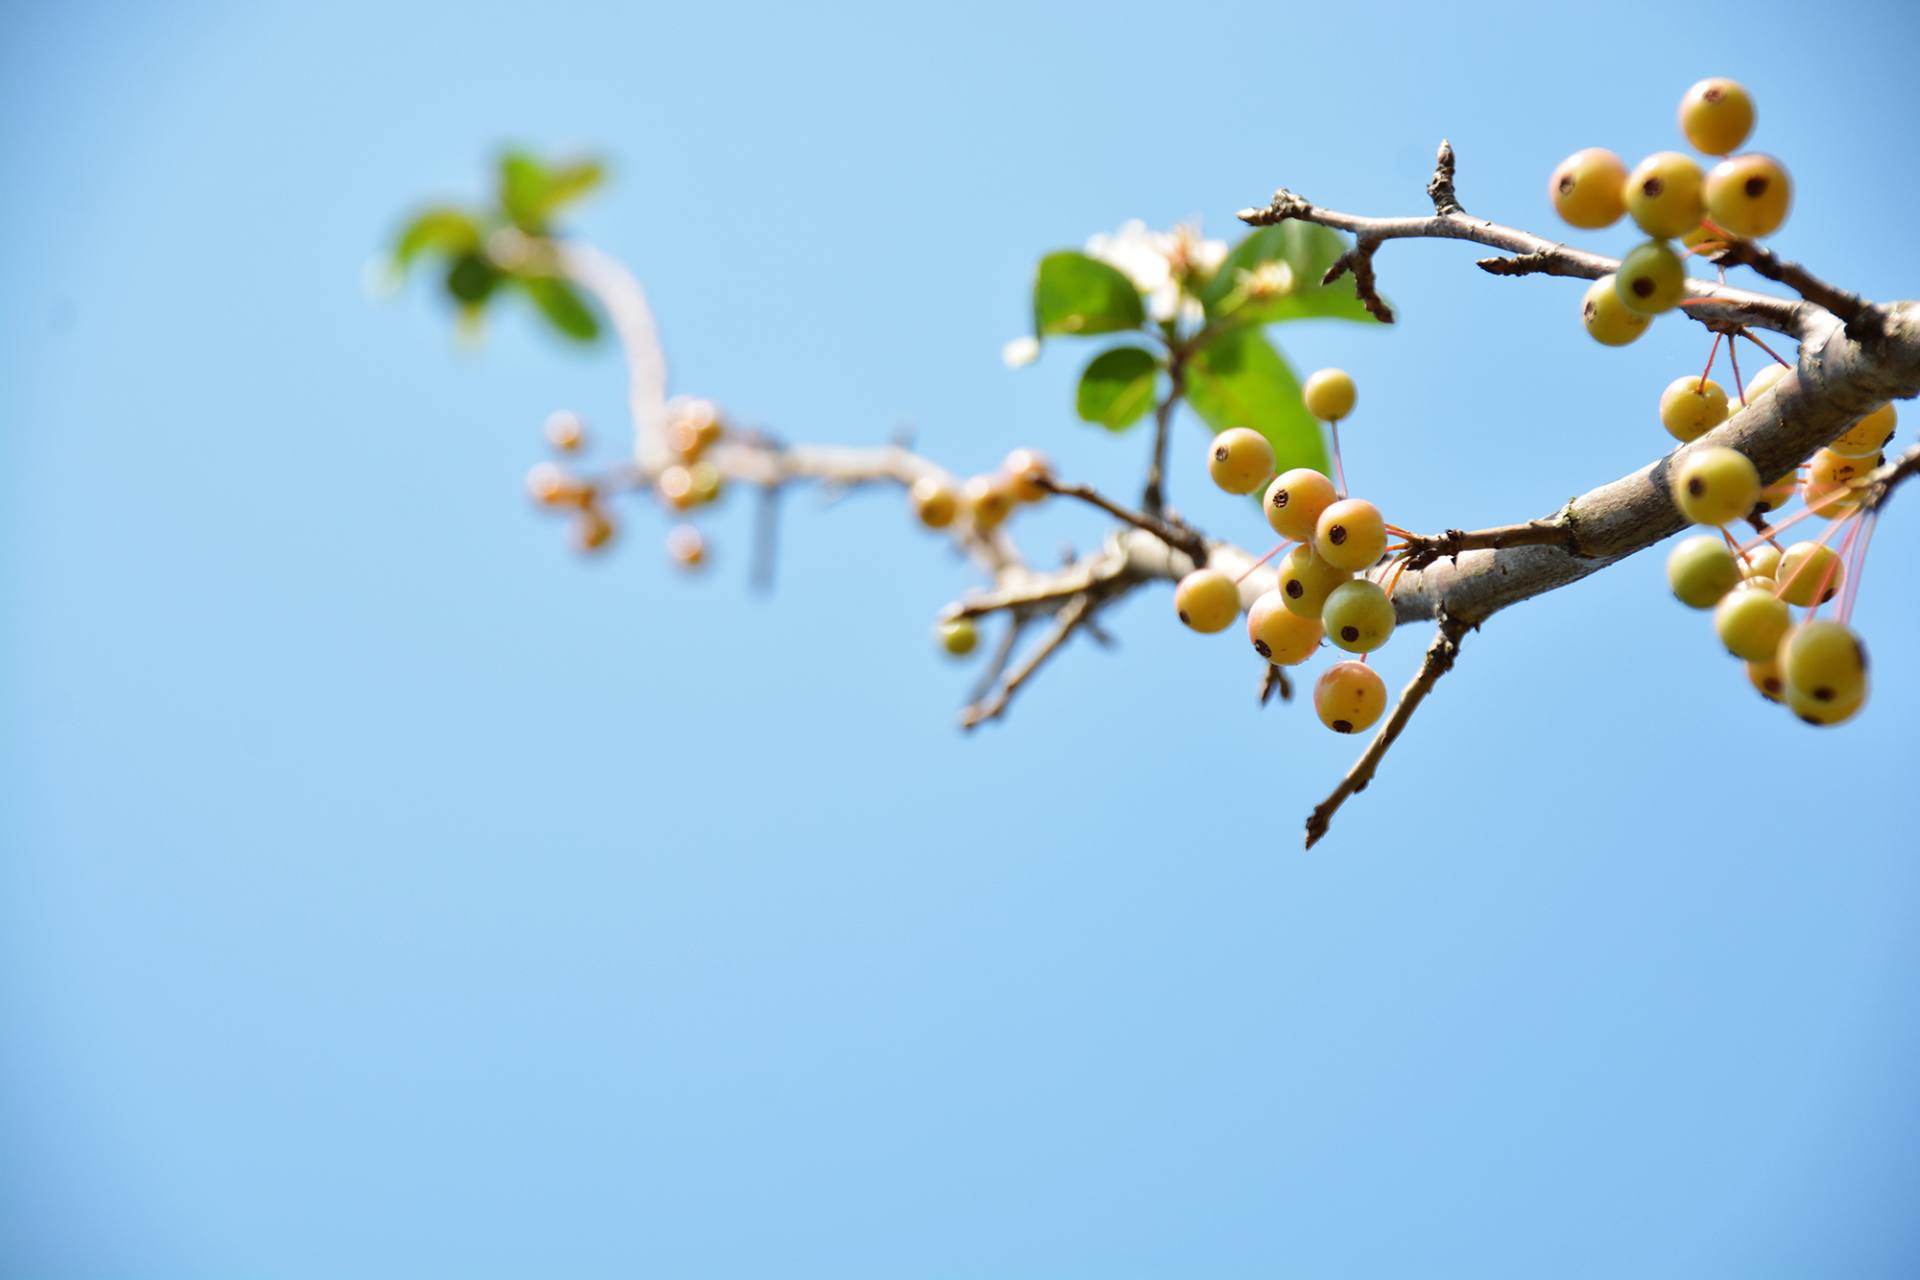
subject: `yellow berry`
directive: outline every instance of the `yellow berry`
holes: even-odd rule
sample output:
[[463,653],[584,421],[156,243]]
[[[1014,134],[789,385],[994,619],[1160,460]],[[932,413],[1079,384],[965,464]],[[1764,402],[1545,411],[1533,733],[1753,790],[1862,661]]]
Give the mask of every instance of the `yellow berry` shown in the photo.
[[1006,520],[1015,505],[1011,479],[1003,474],[975,476],[967,481],[962,493],[962,499],[975,529],[984,533],[996,528]]
[[1751,461],[1737,451],[1724,446],[1697,447],[1672,469],[1671,496],[1683,515],[1693,523],[1711,526],[1722,526],[1750,514],[1758,498],[1761,486]]
[[1384,711],[1386,699],[1385,685],[1376,671],[1362,661],[1342,661],[1327,669],[1315,684],[1314,697],[1316,713],[1324,724],[1338,733],[1347,734],[1363,731],[1374,723]]
[[1778,229],[1785,221],[1791,205],[1791,179],[1782,165],[1770,156],[1752,153],[1721,160],[1707,176],[1705,190],[1707,213],[1713,222],[1735,235],[1746,238],[1765,237]]
[[1329,594],[1323,606],[1322,623],[1328,639],[1339,648],[1354,653],[1368,653],[1383,647],[1395,628],[1396,619],[1394,607],[1380,586],[1364,578],[1343,582]]
[[672,510],[686,510],[698,504],[695,485],[695,478],[689,466],[681,464],[674,464],[662,469],[655,482],[656,491],[661,500]]
[[1320,472],[1307,468],[1295,468],[1279,475],[1268,488],[1263,501],[1263,509],[1269,524],[1280,537],[1303,543],[1311,541],[1319,516],[1338,496],[1332,481]]
[[1778,570],[1783,558],[1781,550],[1772,544],[1764,542],[1757,547],[1743,553],[1746,574],[1749,580],[1757,578],[1773,579],[1777,577]]
[[1308,411],[1322,421],[1340,421],[1350,415],[1356,403],[1357,392],[1353,379],[1344,370],[1329,368],[1317,371],[1308,378],[1303,389],[1303,398]]
[[578,415],[570,411],[560,410],[549,415],[543,426],[543,433],[549,445],[554,449],[565,452],[577,451],[584,442],[584,427]]
[[1017,502],[1037,503],[1050,495],[1043,485],[1052,475],[1050,462],[1045,455],[1028,448],[1017,448],[1008,454],[1002,465],[1003,472],[1008,478],[1010,491]]
[[1283,666],[1296,665],[1307,660],[1318,649],[1323,633],[1320,621],[1300,616],[1289,609],[1278,590],[1262,593],[1249,609],[1247,627],[1250,640],[1256,652],[1273,664]]
[[1699,225],[1704,211],[1701,170],[1693,159],[1679,152],[1661,152],[1644,159],[1627,178],[1624,188],[1627,210],[1646,235],[1662,238],[1679,238]]
[[935,628],[936,638],[944,652],[953,657],[963,657],[974,651],[978,641],[978,629],[972,618],[957,618],[940,621]]
[[909,500],[917,519],[928,529],[943,529],[949,526],[957,516],[960,506],[960,494],[951,481],[944,476],[926,475],[915,480],[909,490]]
[[1831,519],[1861,506],[1862,496],[1859,488],[1851,484],[1819,484],[1809,477],[1801,482],[1801,494],[1806,506],[1817,513]]
[[1749,681],[1762,696],[1779,704],[1785,702],[1786,684],[1778,662],[1771,654],[1766,660],[1746,662],[1746,670]]
[[1805,723],[1822,727],[1836,725],[1852,718],[1863,707],[1868,691],[1865,682],[1849,696],[1823,701],[1788,684],[1785,701],[1789,709]]
[[1224,630],[1238,617],[1240,610],[1239,588],[1231,577],[1216,569],[1202,568],[1189,573],[1176,586],[1175,601],[1177,613],[1181,621],[1193,630],[1209,634]]
[[1798,692],[1816,703],[1843,703],[1865,689],[1868,664],[1866,651],[1854,632],[1842,623],[1820,618],[1794,627],[1781,640],[1777,657],[1790,693]]
[[1728,652],[1746,661],[1763,661],[1773,657],[1783,636],[1791,624],[1791,613],[1786,603],[1767,591],[1754,586],[1747,586],[1730,591],[1720,602],[1714,613],[1715,630]]
[[1897,429],[1897,415],[1892,403],[1883,403],[1853,424],[1849,429],[1829,446],[1833,452],[1851,457],[1871,457],[1881,452],[1893,439]]
[[1741,574],[1732,552],[1721,537],[1702,534],[1687,538],[1675,545],[1668,558],[1667,569],[1670,587],[1675,597],[1691,608],[1708,609],[1713,607],[1741,581]]
[[1851,457],[1823,448],[1815,452],[1808,461],[1807,481],[1817,487],[1824,488],[1852,483],[1871,473],[1884,459],[1878,454],[1860,458]]
[[1673,309],[1686,294],[1687,279],[1684,262],[1664,240],[1650,240],[1634,248],[1622,259],[1615,283],[1620,300],[1630,309],[1644,315],[1653,315]]
[[1549,193],[1556,211],[1569,225],[1588,230],[1607,227],[1619,219],[1626,210],[1622,192],[1628,171],[1617,155],[1603,148],[1586,148],[1563,160],[1550,177]]
[[1693,375],[1685,375],[1671,382],[1660,398],[1659,411],[1661,422],[1670,435],[1683,442],[1691,441],[1727,419],[1728,403],[1725,391],[1716,382]]
[[1796,473],[1790,473],[1763,488],[1756,503],[1756,509],[1763,513],[1777,510],[1791,501],[1798,489],[1798,478]]
[[1738,148],[1751,133],[1755,120],[1755,105],[1744,87],[1730,79],[1716,77],[1700,80],[1688,90],[1680,103],[1679,118],[1681,128],[1691,146],[1708,155],[1726,155]]
[[1320,619],[1327,595],[1352,576],[1350,572],[1328,564],[1317,555],[1310,543],[1292,548],[1281,560],[1277,573],[1277,589],[1289,610],[1304,618]]
[[1805,607],[1830,600],[1838,591],[1844,581],[1844,565],[1835,551],[1826,545],[1811,541],[1802,541],[1789,546],[1781,558],[1777,571],[1781,597],[1786,603]]
[[525,480],[527,492],[536,502],[546,506],[578,506],[592,498],[593,492],[591,487],[550,462],[541,462],[530,469]]
[[699,460],[690,464],[687,468],[690,477],[692,501],[694,505],[704,505],[716,501],[721,494],[723,482],[721,474],[713,464],[704,460]]
[[1274,452],[1264,436],[1248,427],[1226,429],[1215,436],[1209,447],[1208,460],[1209,473],[1218,487],[1232,494],[1249,494],[1264,485],[1274,475]]
[[706,544],[699,530],[692,525],[682,524],[670,529],[666,539],[666,547],[670,558],[680,568],[691,571],[702,567],[706,560]]
[[1322,511],[1315,528],[1314,550],[1322,560],[1338,569],[1357,571],[1369,567],[1379,559],[1386,545],[1386,533],[1380,512],[1371,502],[1349,498],[1334,502]]
[[1636,312],[1626,306],[1617,293],[1615,275],[1610,273],[1595,280],[1585,293],[1582,304],[1582,318],[1589,335],[1606,346],[1623,346],[1637,339],[1651,323],[1651,317]]

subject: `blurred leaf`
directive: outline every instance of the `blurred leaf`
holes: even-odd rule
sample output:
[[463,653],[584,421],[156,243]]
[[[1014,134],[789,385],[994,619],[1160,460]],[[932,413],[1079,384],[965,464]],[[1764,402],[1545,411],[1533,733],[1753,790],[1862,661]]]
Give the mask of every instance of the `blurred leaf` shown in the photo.
[[502,211],[515,226],[530,234],[544,234],[552,215],[564,206],[588,194],[599,186],[604,177],[604,166],[598,161],[582,160],[551,167],[527,152],[511,151],[502,155],[500,173],[500,199]]
[[1308,466],[1327,474],[1328,460],[1319,424],[1304,407],[1300,384],[1288,364],[1257,327],[1236,327],[1221,332],[1195,353],[1187,367],[1185,384],[1188,401],[1215,431],[1244,426],[1258,431],[1273,446],[1278,470]]
[[451,207],[442,206],[426,209],[409,221],[396,239],[393,255],[394,265],[404,271],[421,254],[430,250],[459,255],[479,248],[482,233],[478,223],[464,211]]
[[550,214],[596,190],[605,179],[605,167],[600,161],[588,159],[562,165],[552,171],[544,210]]
[[445,280],[445,286],[449,294],[463,306],[477,308],[489,299],[502,280],[501,273],[478,252],[460,254],[450,265]]
[[[1237,324],[1262,324],[1305,318],[1330,318],[1377,323],[1355,295],[1350,277],[1344,277],[1328,287],[1320,284],[1322,276],[1349,246],[1345,238],[1329,228],[1293,220],[1254,230],[1234,246],[1200,297],[1210,319],[1225,319]],[[1247,296],[1245,276],[1259,270],[1265,264],[1284,264],[1292,279],[1288,293],[1256,301]]]
[[1119,432],[1139,420],[1154,405],[1157,375],[1162,363],[1153,353],[1138,347],[1123,346],[1100,353],[1084,368],[1076,394],[1076,409],[1082,419]]
[[1033,295],[1035,336],[1064,335],[1090,335],[1134,329],[1145,319],[1141,296],[1129,278],[1111,265],[1075,251],[1060,251],[1042,257],[1037,271]]
[[580,342],[591,342],[600,335],[600,324],[595,314],[577,290],[565,281],[549,277],[525,277],[519,282],[548,321],[563,335]]

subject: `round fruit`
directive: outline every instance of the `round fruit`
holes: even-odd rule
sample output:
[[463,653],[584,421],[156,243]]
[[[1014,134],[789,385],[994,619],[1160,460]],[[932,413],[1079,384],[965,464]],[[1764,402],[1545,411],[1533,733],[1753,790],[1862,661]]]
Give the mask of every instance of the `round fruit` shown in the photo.
[[1306,661],[1318,648],[1324,630],[1317,620],[1299,616],[1287,607],[1284,598],[1276,590],[1263,593],[1249,609],[1247,627],[1250,640],[1257,653],[1275,665],[1290,666]]
[[1787,366],[1777,363],[1768,363],[1745,384],[1745,402],[1750,405],[1776,386],[1790,371]]
[[1768,236],[1785,222],[1791,203],[1791,179],[1782,165],[1770,156],[1751,153],[1720,161],[1707,176],[1704,192],[1708,216],[1718,225],[1737,236],[1749,238]]
[[1301,617],[1320,620],[1325,600],[1333,590],[1352,576],[1349,572],[1328,564],[1317,555],[1310,544],[1293,547],[1281,561],[1278,571],[1277,589],[1288,609]]
[[1382,517],[1373,503],[1357,499],[1341,499],[1326,507],[1315,524],[1314,549],[1320,558],[1336,568],[1354,571],[1365,569],[1379,559],[1386,545],[1386,534]]
[[666,546],[670,558],[682,569],[691,570],[699,568],[706,562],[706,548],[704,539],[698,529],[691,525],[681,524],[670,530],[666,539]]
[[1850,696],[1823,702],[1812,696],[1805,694],[1789,685],[1787,689],[1786,702],[1790,710],[1805,723],[1822,727],[1835,725],[1852,718],[1863,706],[1867,696],[1867,688],[1864,684]]
[[694,474],[687,465],[674,464],[662,469],[655,481],[656,492],[663,502],[671,509],[678,511],[686,510],[698,504]]
[[1857,458],[1870,457],[1877,454],[1891,442],[1897,430],[1897,415],[1892,403],[1884,403],[1853,424],[1847,431],[1829,446],[1834,453]]
[[720,495],[723,483],[721,474],[712,463],[702,460],[690,464],[688,468],[691,482],[691,494],[694,505],[704,505],[717,500]]
[[986,532],[996,528],[1006,520],[1015,505],[1015,501],[1011,479],[1003,474],[975,476],[967,481],[962,492],[962,500],[976,530]]
[[1595,340],[1609,346],[1623,346],[1637,339],[1651,323],[1651,317],[1636,312],[1626,306],[1617,293],[1614,274],[1607,274],[1595,280],[1585,293],[1582,304],[1582,318],[1587,331]]
[[1792,623],[1791,613],[1786,603],[1769,592],[1749,586],[1732,591],[1723,598],[1715,610],[1714,623],[1716,632],[1730,654],[1748,661],[1763,661],[1774,657],[1781,639]]
[[1670,435],[1683,442],[1692,440],[1726,420],[1729,411],[1726,392],[1716,382],[1693,375],[1686,375],[1671,382],[1660,398],[1659,413],[1663,425]]
[[1208,458],[1209,473],[1218,487],[1232,494],[1249,494],[1264,485],[1274,475],[1274,452],[1265,437],[1248,428],[1231,428],[1216,435],[1210,446]]
[[1838,622],[1822,619],[1803,623],[1791,629],[1780,642],[1777,658],[1785,677],[1790,696],[1796,692],[1815,703],[1843,703],[1865,690],[1868,662],[1865,649],[1850,628]]
[[915,480],[909,490],[909,499],[917,519],[926,527],[932,529],[943,529],[952,524],[959,511],[961,499],[958,489],[944,476],[927,475]]
[[1303,398],[1308,411],[1322,421],[1339,421],[1350,415],[1356,403],[1357,393],[1353,378],[1342,369],[1329,368],[1317,371],[1308,378],[1303,388]]
[[1756,504],[1756,509],[1764,513],[1779,509],[1791,501],[1798,489],[1798,480],[1797,473],[1791,473],[1763,488]]
[[1352,579],[1337,586],[1326,598],[1322,612],[1322,624],[1328,639],[1339,648],[1354,653],[1367,653],[1381,648],[1392,634],[1396,620],[1394,607],[1380,586],[1366,579]]
[[1752,463],[1742,454],[1726,446],[1710,446],[1696,449],[1681,460],[1672,472],[1671,495],[1684,516],[1695,524],[1722,526],[1751,512],[1758,498],[1761,486]]
[[1551,174],[1549,191],[1555,209],[1564,220],[1575,227],[1592,230],[1607,227],[1619,219],[1625,211],[1623,188],[1627,175],[1623,162],[1612,152],[1603,148],[1587,148],[1568,157]]
[[553,413],[544,421],[543,432],[548,444],[554,449],[566,452],[577,451],[584,442],[584,427],[578,415],[570,411],[561,410]]
[[1801,493],[1806,506],[1817,513],[1831,519],[1861,506],[1862,497],[1860,489],[1848,484],[1818,484],[1809,477],[1801,483]]
[[1680,238],[1698,225],[1705,210],[1702,193],[1702,176],[1698,164],[1691,158],[1679,152],[1661,152],[1644,159],[1627,178],[1624,191],[1628,212],[1647,235],[1662,238]]
[[940,622],[936,628],[936,638],[945,652],[950,656],[961,657],[968,655],[976,648],[978,640],[978,628],[971,618],[959,618]]
[[1672,310],[1686,294],[1687,279],[1684,262],[1664,240],[1650,240],[1634,248],[1622,260],[1615,281],[1620,300],[1630,309],[1645,316]]
[[540,462],[528,471],[525,483],[528,495],[543,506],[577,506],[591,497],[592,489],[551,462]]
[[1239,589],[1232,578],[1217,569],[1203,568],[1189,573],[1176,585],[1175,602],[1179,619],[1193,630],[1208,634],[1220,632],[1230,626],[1240,611]]
[[1780,549],[1770,543],[1763,543],[1759,546],[1744,553],[1747,576],[1749,580],[1758,578],[1775,579],[1783,557]]
[[1280,537],[1303,543],[1312,540],[1319,515],[1339,497],[1332,481],[1321,472],[1307,468],[1295,468],[1279,475],[1268,488],[1263,501],[1263,509],[1269,524]]
[[1751,133],[1755,120],[1754,103],[1744,87],[1730,79],[1716,77],[1701,80],[1689,89],[1679,105],[1679,123],[1691,146],[1708,155],[1726,155],[1740,146]]
[[1324,724],[1338,733],[1348,734],[1365,730],[1377,720],[1385,708],[1386,692],[1380,676],[1367,664],[1357,661],[1343,661],[1327,669],[1315,684],[1314,697],[1315,711]]
[[1810,541],[1802,541],[1789,546],[1782,557],[1776,575],[1780,584],[1779,595],[1785,603],[1806,607],[1816,603],[1824,603],[1836,594],[1844,580],[1844,567],[1837,553],[1826,545]]
[[1821,489],[1852,483],[1872,472],[1884,460],[1878,453],[1859,458],[1842,455],[1830,449],[1819,449],[1811,457],[1808,462],[1807,483]]
[[1786,684],[1777,660],[1771,656],[1764,660],[1748,662],[1745,667],[1750,682],[1761,695],[1771,701],[1781,703],[1785,701]]
[[1741,581],[1741,574],[1732,552],[1721,537],[1703,534],[1689,537],[1676,544],[1668,557],[1667,570],[1670,587],[1675,597],[1687,606],[1698,609],[1711,609]]
[[1050,495],[1043,483],[1051,478],[1051,465],[1045,455],[1029,448],[1017,448],[1008,454],[1001,469],[1007,478],[1010,492],[1017,501],[1027,503],[1039,502]]

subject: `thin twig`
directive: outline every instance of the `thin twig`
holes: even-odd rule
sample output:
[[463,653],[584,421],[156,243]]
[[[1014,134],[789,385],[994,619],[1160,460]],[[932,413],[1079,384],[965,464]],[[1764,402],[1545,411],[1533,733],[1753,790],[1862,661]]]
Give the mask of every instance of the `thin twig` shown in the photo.
[[1751,240],[1733,240],[1710,258],[1721,266],[1745,265],[1764,277],[1791,288],[1803,298],[1829,312],[1841,320],[1849,336],[1862,341],[1872,341],[1884,334],[1885,314],[1882,309],[1858,295],[1824,281],[1800,263],[1783,258],[1771,250]]
[[1186,554],[1198,565],[1203,565],[1207,557],[1206,541],[1198,532],[1176,520],[1129,509],[1108,498],[1089,485],[1062,482],[1050,476],[1041,476],[1034,482],[1041,488],[1058,495],[1074,498],[1087,503],[1126,523],[1149,533]]
[[1176,348],[1169,357],[1169,393],[1155,406],[1153,443],[1142,498],[1142,507],[1150,515],[1160,515],[1165,509],[1165,473],[1172,417],[1184,390],[1186,351]]
[[1074,598],[1061,608],[1055,619],[1053,628],[989,698],[971,704],[962,711],[959,722],[963,729],[970,730],[987,721],[1003,715],[1017,692],[1050,657],[1061,648],[1085,620],[1095,603],[1094,594],[1088,593]]
[[1293,691],[1291,681],[1283,668],[1275,664],[1269,663],[1261,679],[1258,698],[1259,705],[1264,706],[1277,694],[1282,702],[1291,701]]
[[1496,550],[1524,546],[1557,546],[1576,556],[1581,555],[1577,526],[1566,519],[1563,513],[1554,517],[1474,531],[1449,529],[1438,535],[1408,537],[1405,555],[1408,569],[1418,570],[1440,558],[1456,559],[1464,552],[1474,550]]
[[1443,617],[1423,660],[1420,670],[1403,691],[1392,713],[1364,752],[1328,797],[1315,808],[1306,823],[1305,847],[1310,849],[1326,834],[1333,816],[1347,798],[1362,791],[1370,784],[1381,760],[1441,676],[1451,670],[1468,626],[1460,621]]

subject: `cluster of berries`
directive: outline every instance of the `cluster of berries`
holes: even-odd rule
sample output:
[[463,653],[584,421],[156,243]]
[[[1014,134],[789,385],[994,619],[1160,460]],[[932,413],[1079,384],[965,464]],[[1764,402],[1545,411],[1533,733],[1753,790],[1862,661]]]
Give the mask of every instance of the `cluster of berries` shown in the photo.
[[1397,622],[1389,590],[1369,576],[1389,550],[1388,535],[1405,533],[1385,523],[1375,504],[1346,495],[1338,442],[1338,423],[1352,413],[1356,400],[1355,382],[1343,370],[1329,369],[1314,373],[1302,391],[1309,413],[1330,424],[1338,484],[1320,471],[1297,467],[1275,476],[1275,456],[1266,438],[1247,428],[1222,431],[1209,446],[1208,469],[1217,486],[1232,494],[1252,494],[1265,488],[1261,506],[1271,527],[1284,540],[1260,561],[1280,555],[1276,587],[1243,602],[1242,584],[1252,569],[1234,579],[1217,568],[1199,567],[1178,582],[1174,601],[1180,620],[1195,631],[1214,634],[1230,627],[1246,604],[1248,638],[1261,658],[1277,666],[1297,666],[1312,657],[1323,641],[1360,657],[1331,665],[1314,686],[1314,706],[1321,721],[1336,732],[1355,733],[1370,727],[1385,710],[1386,690],[1366,656],[1386,644]]
[[1708,156],[1725,157],[1704,174],[1698,161],[1681,152],[1661,152],[1643,159],[1630,173],[1615,152],[1591,147],[1566,158],[1551,174],[1549,190],[1556,211],[1571,225],[1585,229],[1606,228],[1628,215],[1650,239],[1625,254],[1617,272],[1597,279],[1582,298],[1582,315],[1587,332],[1602,344],[1618,346],[1637,340],[1656,316],[1686,302],[1685,257],[1672,243],[1679,239],[1688,252],[1713,250],[1732,240],[1764,237],[1779,229],[1788,215],[1792,193],[1791,179],[1779,161],[1762,153],[1731,154],[1747,140],[1755,121],[1754,103],[1745,89],[1731,79],[1711,78],[1695,84],[1681,101],[1678,120],[1689,143]]
[[[988,534],[1003,524],[1018,507],[1040,503],[1050,496],[1051,464],[1045,455],[1030,448],[1017,448],[1008,454],[998,472],[976,475],[960,485],[943,473],[929,473],[915,480],[908,490],[909,503],[917,520],[928,529],[942,530],[964,521],[978,534]],[[935,629],[936,640],[947,654],[957,657],[969,655],[978,645],[978,629],[971,617],[940,620]]]
[[[654,481],[655,494],[667,509],[684,512],[717,501],[723,490],[721,472],[702,456],[725,436],[725,427],[711,401],[681,398],[668,406],[667,443],[674,460],[662,468]],[[576,474],[550,459],[536,464],[525,478],[528,494],[543,507],[573,512],[572,538],[575,549],[583,553],[599,552],[611,544],[618,529],[605,504],[602,483]],[[578,414],[564,410],[550,414],[542,430],[547,445],[559,455],[577,455],[586,445],[586,431]],[[700,531],[690,524],[678,524],[668,531],[665,547],[672,562],[685,570],[699,569],[706,562],[706,543]]]

